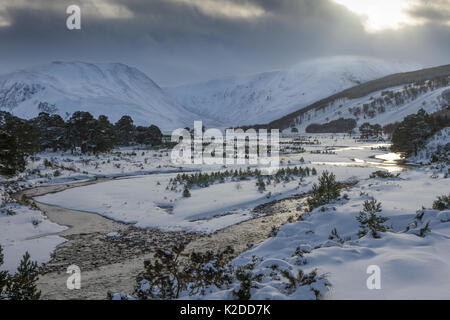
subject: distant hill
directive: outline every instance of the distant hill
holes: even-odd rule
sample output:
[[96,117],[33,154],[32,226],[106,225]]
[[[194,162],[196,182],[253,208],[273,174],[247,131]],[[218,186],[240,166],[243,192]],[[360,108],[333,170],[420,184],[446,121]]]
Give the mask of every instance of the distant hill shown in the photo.
[[123,64],[115,63],[55,62],[48,64],[11,73],[0,76],[0,110],[8,111],[21,118],[33,118],[42,111],[59,114],[64,118],[76,111],[87,111],[96,116],[102,114],[106,115],[114,122],[124,115],[130,115],[138,125],[146,125],[155,124],[165,131],[192,125],[197,116],[187,110],[168,95],[151,79],[141,71]]
[[166,92],[174,96],[180,104],[184,105],[190,111],[206,118],[211,118],[224,125],[231,126],[251,125],[257,123],[267,123],[350,87],[394,73],[421,69],[418,65],[405,63],[391,62],[365,57],[334,57],[311,60],[303,62],[285,71],[277,71],[244,76],[231,77],[202,83],[166,89]]
[[[353,87],[318,101],[278,119],[265,124],[257,125],[253,127],[262,127],[284,129],[291,127],[303,128],[312,123],[323,123],[341,118],[353,117],[360,122],[364,121],[385,124],[401,120],[407,115],[415,112],[422,107],[431,113],[438,111],[444,106],[450,104],[448,79],[450,75],[450,65],[436,67],[410,72],[394,74]],[[409,89],[405,89],[405,85],[410,85]]]

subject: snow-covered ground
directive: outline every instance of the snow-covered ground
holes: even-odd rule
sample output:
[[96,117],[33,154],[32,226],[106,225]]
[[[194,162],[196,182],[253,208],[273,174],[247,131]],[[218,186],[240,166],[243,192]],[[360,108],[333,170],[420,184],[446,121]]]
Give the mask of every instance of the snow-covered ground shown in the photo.
[[16,269],[24,253],[28,251],[30,253],[31,259],[41,264],[50,260],[50,256],[56,246],[67,240],[55,234],[65,230],[67,228],[56,224],[48,220],[39,210],[31,208],[27,206],[13,202],[6,194],[3,190],[0,190],[0,244],[4,250],[5,262],[0,268],[12,272]]
[[[397,179],[365,179],[346,192],[349,200],[341,200],[304,215],[304,221],[287,224],[280,229],[276,237],[270,239],[243,254],[232,262],[236,265],[245,265],[251,262],[254,255],[263,259],[254,269],[253,274],[267,274],[267,270],[274,265],[295,275],[301,269],[308,272],[316,268],[320,274],[327,274],[327,278],[332,286],[325,298],[332,299],[450,299],[450,211],[422,210],[422,206],[429,209],[436,197],[450,190],[450,181],[441,174],[432,177],[432,170],[421,169],[403,172]],[[393,228],[378,239],[368,236],[358,239],[359,224],[355,218],[362,209],[363,201],[375,199],[382,203],[382,216],[390,218],[387,224]],[[264,277],[263,281],[256,284],[258,289],[253,289],[253,299],[294,299],[298,294],[286,291],[287,279],[282,278],[277,281]],[[374,264],[381,269],[381,290],[369,290],[366,283],[370,275],[366,270]],[[231,289],[212,293],[206,297],[216,299],[231,298]],[[328,239],[334,227],[345,243]],[[431,232],[424,237],[418,236],[420,230],[429,221]],[[305,252],[301,258],[295,253],[298,247]],[[304,296],[304,287],[300,287]]]
[[[401,166],[394,161],[397,155],[388,153],[389,144],[382,142],[362,142],[347,135],[313,135],[299,140],[282,139],[289,150],[301,147],[303,152],[281,154],[281,167],[315,167],[318,173],[304,178],[268,184],[263,192],[257,191],[256,178],[240,181],[227,179],[204,188],[193,187],[190,191],[192,197],[184,198],[181,187],[174,191],[167,187],[179,168],[171,165],[169,150],[155,151],[138,149],[118,150],[113,154],[96,157],[55,153],[40,154],[19,179],[9,180],[10,190],[105,176],[121,176],[114,180],[71,189],[35,198],[39,202],[95,213],[140,227],[168,230],[183,230],[209,233],[255,217],[252,208],[260,204],[309,191],[323,170],[335,173],[339,181],[351,180],[360,182],[344,192],[347,196],[336,202],[303,215],[304,220],[284,225],[276,235],[233,260],[233,265],[247,265],[255,255],[258,259],[252,273],[262,275],[251,292],[254,299],[314,299],[315,295],[310,286],[300,286],[296,289],[287,288],[288,280],[280,272],[287,269],[293,276],[301,269],[308,273],[317,268],[319,274],[326,274],[331,287],[328,292],[325,281],[319,280],[314,288],[330,299],[448,298],[450,273],[450,212],[430,210],[435,197],[448,193],[450,182],[446,176],[448,165],[419,168]],[[46,220],[40,212],[16,203],[11,204],[3,191],[0,219],[0,244],[5,248],[6,268],[12,271],[26,250],[41,263],[49,260],[52,249],[65,239],[52,235],[65,229]],[[358,239],[358,224],[356,217],[362,209],[363,201],[375,199],[382,203],[382,215],[389,218],[387,224],[393,228],[381,235],[381,239],[373,239],[368,236]],[[367,269],[372,264],[381,268],[381,290],[369,290],[366,285]],[[225,290],[214,289],[206,298],[219,299],[232,299],[231,291],[239,285],[235,283],[232,288]],[[386,170],[401,174],[396,179],[368,178],[375,170]],[[227,169],[219,166],[183,166],[182,170],[200,170],[210,172]],[[429,220],[431,231],[424,237],[418,237],[419,231]],[[329,240],[330,233],[335,228],[345,243]],[[13,216],[7,215],[7,208],[18,213]]]
[[[69,152],[47,152],[41,153],[30,159],[26,171],[7,181],[14,182],[14,186],[20,189],[78,181],[89,180],[101,177],[111,177],[141,175],[159,172],[167,172],[178,171],[183,168],[173,166],[170,162],[170,150],[165,149],[159,150],[149,150],[146,148],[134,147],[136,148],[123,148],[117,149],[107,154],[101,154],[97,156],[92,155],[72,154]],[[191,167],[184,170],[198,170],[198,167]]]
[[[129,177],[117,180],[68,190],[59,193],[36,197],[37,201],[66,208],[97,213],[121,222],[132,223],[139,227],[202,232],[212,232],[230,225],[252,218],[252,210],[255,206],[293,195],[310,191],[317,177],[310,176],[301,181],[297,179],[267,185],[265,191],[260,192],[256,184],[256,178],[242,181],[230,180],[203,188],[192,188],[190,197],[184,199],[181,190],[168,190],[169,180],[175,177],[177,173],[163,173],[139,177]],[[389,145],[382,143],[358,143],[354,139],[340,135],[332,137],[324,135],[319,135],[310,140],[318,139],[320,144],[303,146],[308,152],[282,156],[282,166],[315,167],[319,174],[325,170],[333,171],[339,180],[345,180],[352,177],[367,176],[377,167],[402,170],[394,164],[382,165],[380,160],[369,158],[386,153],[376,148]],[[310,151],[325,150],[334,150],[332,154],[311,154]],[[212,168],[204,167],[204,172],[212,171]]]

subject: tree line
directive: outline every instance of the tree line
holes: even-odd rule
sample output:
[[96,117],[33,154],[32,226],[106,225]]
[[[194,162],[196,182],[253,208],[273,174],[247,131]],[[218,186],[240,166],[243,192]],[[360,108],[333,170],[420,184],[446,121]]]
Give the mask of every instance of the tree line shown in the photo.
[[420,109],[417,114],[413,114],[408,116],[401,122],[396,125],[392,135],[392,151],[397,152],[402,152],[409,156],[413,155],[417,156],[419,150],[423,148],[429,138],[442,129],[450,126],[450,118],[446,116],[433,116],[428,114],[424,109]]
[[345,133],[352,132],[355,127],[356,129],[357,123],[355,119],[347,119],[342,118],[323,124],[319,124],[315,123],[311,124],[305,129],[306,133]]
[[117,146],[146,145],[160,145],[162,141],[162,132],[155,124],[148,127],[135,126],[131,117],[126,115],[114,124],[110,122],[107,116],[101,114],[97,119],[88,112],[77,111],[65,122],[60,115],[42,112],[36,117],[30,120],[20,119],[7,112],[0,111],[0,174],[13,175],[25,169],[27,156],[47,150],[58,151],[66,151],[97,154],[110,151]]

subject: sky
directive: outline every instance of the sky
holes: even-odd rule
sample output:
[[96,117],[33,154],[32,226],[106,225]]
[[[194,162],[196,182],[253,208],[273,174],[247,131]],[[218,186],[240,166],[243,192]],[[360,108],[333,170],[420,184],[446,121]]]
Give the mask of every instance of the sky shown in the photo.
[[[348,55],[377,57],[383,59],[420,63],[425,66],[450,64],[450,0],[123,0],[0,0],[0,74],[53,61],[120,62],[140,69],[162,86],[173,86],[235,75],[287,69],[305,60],[321,57]],[[66,10],[69,5],[78,5],[81,10],[81,30],[68,30],[66,23],[68,16]]]

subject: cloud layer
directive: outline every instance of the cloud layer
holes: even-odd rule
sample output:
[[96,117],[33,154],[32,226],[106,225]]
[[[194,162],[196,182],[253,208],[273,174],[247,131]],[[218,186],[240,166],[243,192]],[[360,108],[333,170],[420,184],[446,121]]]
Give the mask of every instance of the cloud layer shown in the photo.
[[[416,61],[425,65],[434,65],[450,63],[450,0],[419,1],[408,10],[408,14],[422,21],[420,25],[369,33],[365,29],[361,17],[331,0],[126,0],[81,0],[77,1],[55,0],[2,0],[0,4],[0,72],[4,73],[15,69],[56,60],[77,60],[99,62],[121,62],[140,68],[162,85],[173,85],[231,75],[283,69],[309,58],[340,55],[365,55],[391,59]],[[82,31],[69,31],[66,27],[66,7],[72,4],[80,5],[82,13]]]

